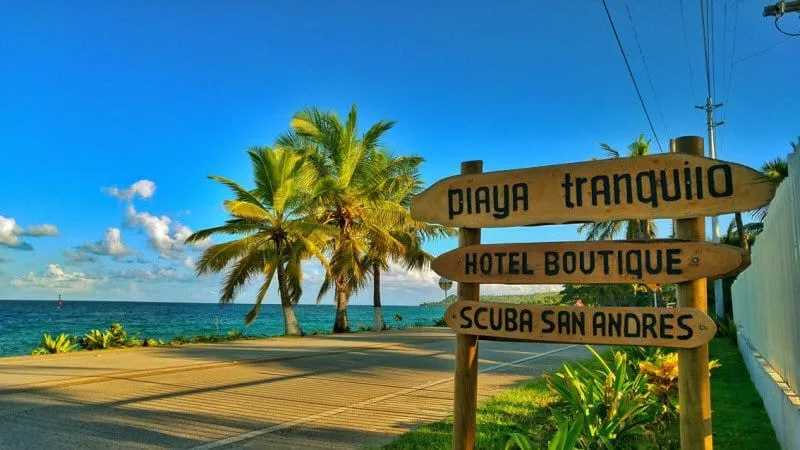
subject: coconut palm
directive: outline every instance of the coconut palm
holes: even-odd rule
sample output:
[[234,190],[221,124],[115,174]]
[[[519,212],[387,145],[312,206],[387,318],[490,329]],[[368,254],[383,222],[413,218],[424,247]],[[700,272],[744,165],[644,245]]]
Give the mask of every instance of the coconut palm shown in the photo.
[[[761,168],[762,173],[766,176],[775,187],[776,189],[784,179],[788,177],[788,164],[785,159],[778,157],[764,163]],[[768,204],[752,212],[752,215],[756,217],[759,221],[765,220],[768,210]]]
[[221,288],[220,302],[224,304],[232,302],[242,287],[254,276],[264,277],[255,299],[255,304],[245,318],[245,323],[250,323],[258,316],[262,302],[273,279],[277,276],[278,290],[283,312],[285,334],[302,335],[302,330],[297,320],[294,309],[302,294],[302,261],[314,255],[327,267],[327,262],[322,252],[330,229],[326,225],[318,223],[312,215],[314,203],[311,193],[317,180],[315,171],[306,164],[302,156],[289,149],[262,147],[247,151],[253,167],[254,188],[249,190],[227,178],[216,176],[209,177],[225,185],[233,192],[235,199],[223,201],[224,207],[232,217],[220,226],[201,230],[188,237],[187,242],[197,242],[215,234],[244,235],[235,240],[210,246],[198,260],[196,270],[197,274],[217,273],[227,269]]
[[[373,329],[382,330],[386,328],[382,313],[380,282],[381,271],[388,271],[390,261],[402,264],[406,270],[420,270],[426,268],[434,257],[422,249],[422,243],[428,239],[455,235],[455,229],[419,221],[412,218],[408,210],[412,197],[421,192],[423,183],[420,178],[419,169],[422,159],[418,157],[404,157],[396,158],[385,152],[377,152],[376,157],[376,164],[383,167],[382,171],[385,184],[377,191],[387,200],[397,202],[407,209],[401,220],[388,230],[395,242],[387,242],[383,234],[369,235],[369,248],[365,256],[364,265],[370,269],[373,286],[373,300],[374,312]],[[394,243],[399,242],[399,246]]]
[[347,305],[352,294],[365,285],[370,269],[365,258],[371,240],[381,239],[392,252],[402,252],[403,246],[388,230],[403,222],[408,214],[407,209],[393,199],[389,199],[382,190],[392,181],[381,163],[381,137],[394,126],[394,121],[379,121],[360,135],[357,126],[358,113],[354,104],[344,122],[333,112],[325,112],[313,107],[297,113],[291,121],[291,131],[277,139],[278,144],[292,147],[299,153],[304,155],[317,174],[318,180],[315,193],[318,203],[317,217],[320,223],[333,227],[336,231],[329,242],[327,250],[330,256],[329,270],[318,294],[318,302],[333,286],[336,311],[333,331],[337,333],[350,331],[347,313]]
[[[656,225],[654,220],[626,220],[624,221],[612,221],[590,222],[582,224],[578,229],[579,234],[585,232],[587,233],[586,240],[611,240],[624,229],[626,239],[631,240],[648,240],[656,237]],[[632,157],[645,156],[649,154],[650,142],[644,140],[643,133],[638,139],[629,145],[627,157]],[[600,145],[606,156],[613,159],[622,157],[620,152],[604,142]]]

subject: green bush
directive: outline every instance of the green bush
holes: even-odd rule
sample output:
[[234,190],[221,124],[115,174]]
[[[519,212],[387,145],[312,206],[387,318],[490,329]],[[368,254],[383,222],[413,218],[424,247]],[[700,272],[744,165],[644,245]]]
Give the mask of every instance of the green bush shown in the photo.
[[574,369],[565,363],[561,371],[547,377],[548,385],[559,395],[559,403],[567,407],[566,414],[560,418],[560,423],[574,423],[582,415],[579,443],[582,448],[613,448],[615,443],[637,441],[645,437],[652,439],[652,434],[646,427],[655,418],[654,403],[648,389],[646,376],[640,373],[633,375],[629,370],[628,356],[622,352],[614,352],[613,366],[609,366],[593,348],[586,346],[600,363],[600,369],[588,369],[578,363]]
[[68,334],[64,333],[60,334],[55,340],[49,333],[44,333],[39,347],[31,351],[32,356],[33,355],[54,354],[71,352],[75,349],[76,345],[73,339]]
[[142,345],[141,341],[135,337],[129,337],[121,324],[117,323],[112,323],[107,331],[102,332],[95,329],[91,331],[78,341],[81,346],[84,350],[94,350],[114,348],[135,347]]
[[717,328],[716,337],[727,338],[733,345],[738,347],[737,327],[738,327],[733,317],[729,315],[722,318],[712,314],[711,316],[714,321]]
[[238,340],[244,338],[244,334],[241,330],[235,329],[237,330],[230,330],[228,331],[226,336],[227,340]]
[[190,343],[192,342],[192,338],[186,337],[179,334],[178,333],[170,342],[170,344],[176,345],[180,345]]

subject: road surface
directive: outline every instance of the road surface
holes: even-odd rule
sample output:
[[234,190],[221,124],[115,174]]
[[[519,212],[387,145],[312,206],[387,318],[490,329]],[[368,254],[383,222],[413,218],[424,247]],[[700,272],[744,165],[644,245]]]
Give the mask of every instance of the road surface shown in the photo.
[[[0,449],[30,448],[300,448],[341,449],[380,444],[415,427],[446,417],[452,412],[454,333],[442,327],[387,332],[266,339],[166,348],[143,348],[29,357],[0,358]],[[561,361],[589,356],[582,346],[482,341],[480,347],[479,401],[532,376],[561,367]]]

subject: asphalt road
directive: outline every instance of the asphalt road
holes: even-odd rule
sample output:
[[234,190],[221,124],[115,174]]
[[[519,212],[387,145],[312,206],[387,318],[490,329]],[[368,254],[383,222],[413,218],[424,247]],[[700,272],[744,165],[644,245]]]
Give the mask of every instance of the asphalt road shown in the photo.
[[[452,410],[454,335],[449,329],[429,328],[391,332],[252,340],[222,344],[188,345],[175,348],[148,348],[0,359],[0,449],[30,448],[315,448],[338,449],[377,445],[418,426],[448,416]],[[582,346],[530,343],[480,341],[479,401],[532,376],[560,367],[562,361],[588,357],[588,353]]]

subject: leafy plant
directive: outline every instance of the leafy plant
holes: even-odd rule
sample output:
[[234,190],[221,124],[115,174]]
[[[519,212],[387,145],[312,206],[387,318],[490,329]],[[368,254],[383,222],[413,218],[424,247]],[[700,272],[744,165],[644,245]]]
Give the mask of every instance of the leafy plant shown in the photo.
[[572,421],[581,417],[581,429],[578,441],[582,448],[596,448],[602,446],[613,448],[615,442],[636,439],[651,435],[646,427],[653,419],[653,404],[647,385],[647,377],[643,374],[632,375],[628,369],[628,356],[622,352],[615,352],[613,366],[609,366],[593,348],[586,346],[600,363],[600,369],[590,370],[579,364],[574,369],[565,363],[562,370],[547,378],[549,386],[560,396],[560,402],[568,407],[568,414],[561,419]]
[[60,334],[55,340],[50,334],[44,333],[39,347],[31,351],[32,355],[54,354],[61,353],[65,353],[73,351],[76,345],[69,335],[65,333]]
[[238,340],[244,338],[244,333],[240,330],[236,329],[234,330],[230,330],[228,331],[226,336],[227,340]]
[[159,346],[163,346],[167,344],[162,340],[154,339],[150,338],[146,338],[142,340],[141,346],[144,347]]
[[188,337],[183,336],[179,334],[172,339],[170,343],[173,344],[180,345],[190,343],[192,342],[192,339]]
[[[641,361],[639,364],[640,372],[646,376],[648,389],[653,395],[653,399],[658,408],[662,418],[666,415],[669,418],[677,416],[679,409],[678,384],[679,378],[679,362],[677,353],[672,352],[660,356],[651,361]],[[720,366],[717,360],[713,360],[709,362],[709,370]]]
[[448,326],[444,318],[445,317],[443,317],[436,320],[433,325],[435,327],[446,327]]
[[112,347],[112,335],[108,332],[102,332],[99,330],[96,329],[92,330],[79,340],[80,346],[85,350],[107,349]]
[[738,338],[737,333],[738,327],[733,317],[729,315],[722,318],[716,315],[710,315],[714,321],[717,328],[716,337],[726,338],[734,345],[738,347]]

